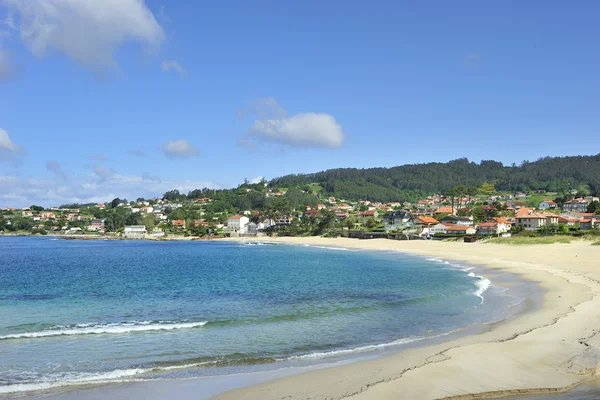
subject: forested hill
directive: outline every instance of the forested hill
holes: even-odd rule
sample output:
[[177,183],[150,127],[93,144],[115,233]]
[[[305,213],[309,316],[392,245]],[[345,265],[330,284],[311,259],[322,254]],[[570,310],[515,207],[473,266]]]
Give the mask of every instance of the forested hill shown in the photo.
[[525,161],[519,165],[505,166],[500,162],[488,160],[476,163],[463,158],[444,163],[434,163],[407,165],[388,168],[373,168],[363,169],[349,168],[333,169],[311,174],[296,174],[279,177],[269,182],[269,186],[284,188],[295,187],[314,188],[317,183],[322,189],[321,193],[347,199],[365,199],[373,201],[413,201],[431,193],[442,193],[453,186],[462,185],[478,187],[485,182],[493,182],[498,190],[517,191],[544,190],[554,192],[562,192],[572,189],[581,189],[594,193],[600,193],[600,154],[593,156],[548,157],[532,162]]

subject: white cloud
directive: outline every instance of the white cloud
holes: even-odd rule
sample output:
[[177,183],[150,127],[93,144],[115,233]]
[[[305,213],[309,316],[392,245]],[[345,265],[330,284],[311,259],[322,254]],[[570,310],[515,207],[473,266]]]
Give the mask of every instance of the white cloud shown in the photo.
[[185,78],[187,76],[187,72],[184,69],[180,64],[180,63],[175,60],[166,60],[162,62],[161,67],[164,73],[165,72],[170,72],[168,71],[172,70],[176,71],[179,74],[181,78]]
[[162,151],[166,157],[173,159],[186,159],[200,155],[198,149],[186,140],[178,140],[176,141],[168,142],[164,142],[162,146]]
[[265,179],[264,178],[263,176],[259,176],[259,177],[254,178],[249,182],[252,184],[257,184],[261,182],[261,181]]
[[13,161],[17,161],[19,155],[23,154],[23,148],[12,141],[9,136],[7,131],[0,128],[0,161],[4,160]]
[[51,171],[55,173],[55,174],[63,179],[66,179],[66,175],[62,169],[59,162],[55,160],[50,160],[46,161],[46,168]]
[[258,115],[260,119],[255,120],[247,132],[245,137],[237,141],[242,147],[251,148],[256,145],[255,140],[275,142],[295,147],[328,148],[337,148],[342,146],[345,136],[342,128],[331,115],[323,113],[302,113],[290,116],[273,98],[269,97],[264,99],[256,99],[250,108],[251,113]]
[[165,36],[163,30],[142,0],[4,0],[1,2],[18,15],[18,19],[12,23],[19,30],[21,39],[34,55],[43,56],[50,50],[55,50],[63,53],[80,63],[99,72],[116,67],[113,55],[116,48],[126,41],[136,41],[156,50],[163,41]]
[[327,114],[309,113],[305,113],[289,117],[278,119],[255,120],[247,134],[267,140],[281,143],[296,147],[307,147],[338,148],[343,144],[344,138],[344,134],[341,127],[332,116]]
[[46,207],[63,204],[74,203],[107,202],[117,197],[130,199],[159,197],[168,190],[177,189],[184,193],[194,189],[211,188],[220,189],[224,186],[211,182],[186,180],[182,181],[164,181],[136,176],[124,176],[116,174],[102,182],[90,181],[88,177],[73,177],[68,181],[60,179],[39,181],[30,179],[25,179],[10,175],[0,176],[0,207],[20,207],[38,204]]

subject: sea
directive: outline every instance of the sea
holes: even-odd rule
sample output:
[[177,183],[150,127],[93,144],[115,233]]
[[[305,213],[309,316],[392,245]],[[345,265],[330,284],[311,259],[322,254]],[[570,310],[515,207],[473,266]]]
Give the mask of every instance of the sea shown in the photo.
[[62,240],[51,237],[0,237],[0,397],[21,397],[59,389],[65,391],[82,385],[244,374],[380,356],[428,340],[441,339],[509,318],[522,307],[526,298],[515,283],[500,287],[485,268],[395,252],[356,251],[338,248],[211,241],[144,241]]

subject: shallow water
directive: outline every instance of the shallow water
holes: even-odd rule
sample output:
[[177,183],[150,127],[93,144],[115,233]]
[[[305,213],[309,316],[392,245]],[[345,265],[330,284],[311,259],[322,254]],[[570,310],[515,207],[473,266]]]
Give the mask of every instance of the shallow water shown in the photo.
[[0,393],[25,393],[30,390],[111,381],[222,375],[275,369],[284,366],[301,366],[363,355],[446,334],[474,323],[500,319],[511,306],[523,300],[492,285],[473,268],[398,253],[366,252],[296,246],[244,245],[236,243],[113,241],[67,241],[44,238],[0,238]]

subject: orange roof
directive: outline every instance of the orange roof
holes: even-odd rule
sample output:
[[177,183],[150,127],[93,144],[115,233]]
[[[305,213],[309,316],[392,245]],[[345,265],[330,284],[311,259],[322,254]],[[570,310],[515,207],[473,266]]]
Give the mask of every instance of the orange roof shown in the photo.
[[490,227],[497,226],[498,224],[498,222],[487,222],[479,224],[479,227]]
[[587,223],[591,222],[591,219],[584,219],[580,220],[580,223]]
[[496,218],[493,219],[498,223],[511,224],[512,224],[511,222],[506,219],[502,217],[498,217]]
[[451,225],[446,225],[448,231],[465,231],[470,228],[472,227],[470,226]]
[[518,217],[520,216],[529,214],[530,211],[534,211],[533,210],[532,208],[522,208],[517,211],[516,216]]
[[423,216],[421,217],[417,217],[417,219],[421,221],[423,223],[429,224],[434,223],[438,223],[438,222],[435,218],[427,216]]
[[234,215],[236,216],[231,216],[227,218],[229,219],[239,219],[243,217],[239,215]]
[[437,213],[447,213],[451,214],[453,212],[453,208],[451,207],[440,207],[434,212]]

